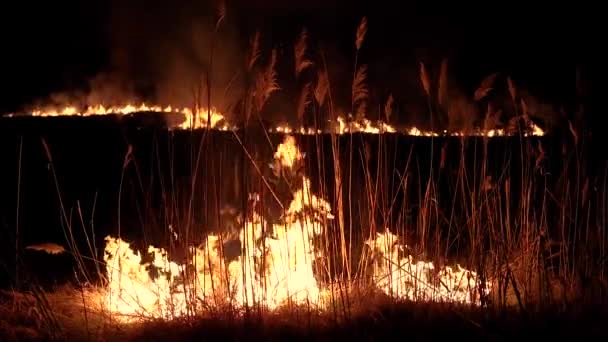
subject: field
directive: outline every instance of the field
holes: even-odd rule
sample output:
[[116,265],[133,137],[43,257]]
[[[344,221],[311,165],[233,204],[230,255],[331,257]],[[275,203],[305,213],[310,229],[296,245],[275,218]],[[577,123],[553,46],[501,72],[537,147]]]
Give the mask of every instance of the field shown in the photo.
[[[462,117],[462,102],[449,103],[443,62],[437,87],[421,62],[420,85],[429,109],[419,128],[393,124],[397,112],[390,95],[371,120],[366,70],[358,56],[367,30],[365,19],[356,32],[351,104],[354,117],[340,117],[339,122],[354,120],[369,128],[326,130],[322,118],[338,118],[327,74],[322,69],[307,74],[290,127],[308,127],[300,133],[281,133],[262,118],[267,102],[277,90],[274,52],[263,65],[255,38],[247,66],[251,81],[235,114],[242,129],[227,130],[211,125],[211,113],[201,108],[200,103],[213,103],[210,84],[203,84],[188,127],[174,128],[175,113],[143,112],[81,116],[71,110],[59,115],[8,116],[0,118],[0,215],[2,219],[0,336],[7,339],[45,339],[92,340],[230,338],[237,340],[300,339],[387,339],[393,337],[424,339],[466,338],[504,340],[540,333],[544,338],[599,337],[606,313],[608,243],[606,181],[608,171],[600,144],[588,132],[579,113],[550,119],[535,116],[508,76],[500,87],[495,74],[486,77],[469,99],[475,110]],[[308,60],[304,38],[295,44],[295,78],[323,62]]]

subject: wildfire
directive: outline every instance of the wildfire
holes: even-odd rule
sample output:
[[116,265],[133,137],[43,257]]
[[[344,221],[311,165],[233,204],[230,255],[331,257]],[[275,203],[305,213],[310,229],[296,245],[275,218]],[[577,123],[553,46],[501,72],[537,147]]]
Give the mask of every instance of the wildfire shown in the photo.
[[[239,129],[236,125],[231,124],[223,114],[215,109],[202,108],[195,110],[188,108],[178,108],[170,106],[150,105],[143,103],[139,105],[127,104],[123,106],[111,106],[95,105],[80,109],[75,106],[69,106],[59,109],[50,109],[46,110],[36,109],[31,112],[31,116],[46,117],[74,116],[121,115],[127,115],[137,113],[162,113],[183,115],[184,119],[181,123],[171,128],[184,130],[209,128],[226,131]],[[435,137],[444,136],[480,136],[491,137],[508,136],[514,134],[501,128],[485,129],[475,129],[467,131],[432,131],[422,130],[416,127],[400,129],[381,120],[373,121],[366,118],[353,119],[351,115],[345,116],[339,115],[334,122],[329,122],[329,128],[323,129],[308,127],[293,127],[283,124],[267,129],[272,133],[311,135],[327,133],[342,134],[355,133],[378,134],[403,134],[413,136]],[[529,122],[528,132],[523,135],[544,136],[546,132],[533,122]],[[16,116],[9,113],[9,117]]]
[[[302,181],[280,222],[268,227],[261,215],[255,212],[247,218],[237,236],[209,235],[203,244],[189,249],[188,263],[180,264],[170,260],[168,250],[149,246],[144,257],[121,238],[107,236],[104,258],[108,275],[108,282],[103,300],[107,308],[118,318],[126,322],[142,317],[168,319],[193,314],[208,306],[228,304],[241,308],[259,304],[272,310],[286,303],[305,304],[323,308],[330,290],[319,288],[312,264],[323,253],[312,242],[324,232],[324,223],[333,218],[330,203],[312,193],[309,179],[301,175]],[[473,291],[479,285],[476,273],[459,266],[455,269],[447,267],[436,270],[432,262],[414,262],[412,256],[402,256],[405,246],[399,245],[396,237],[388,231],[365,243],[373,250],[373,285],[388,295],[415,300],[447,301],[478,304]],[[299,150],[293,137],[288,136],[277,148],[273,161],[289,172],[295,169],[304,156]],[[224,249],[229,239],[238,239],[240,254],[229,261],[225,256]]]
[[348,120],[341,116],[337,116],[337,125],[334,130],[335,132],[339,134],[360,132],[376,134],[385,133],[396,133],[397,131],[394,127],[385,123],[381,121],[374,123],[370,120],[365,118],[358,120]]
[[[177,108],[170,106],[150,105],[143,103],[139,105],[127,104],[123,106],[107,106],[101,105],[89,106],[83,109],[79,109],[75,106],[67,106],[61,109],[51,109],[45,110],[37,109],[32,111],[31,115],[38,117],[84,116],[82,117],[109,115],[127,115],[137,113],[168,113],[184,115],[184,121],[175,128],[180,129],[196,129],[209,128],[221,130],[231,130],[236,128],[228,124],[223,114],[214,109],[210,110],[203,108],[194,111],[189,108]],[[9,117],[15,116],[10,114]]]
[[374,259],[373,266],[373,275],[376,286],[388,295],[403,299],[419,301],[453,302],[475,304],[480,304],[478,294],[480,288],[486,296],[490,290],[490,284],[480,284],[477,274],[458,265],[454,268],[447,266],[437,269],[432,262],[414,261],[412,255],[404,255],[408,246],[399,244],[396,236],[387,230],[383,233],[377,233],[376,239],[371,239],[365,242],[372,250]]
[[[272,225],[270,232],[257,212],[248,218],[238,236],[242,253],[230,262],[226,261],[222,252],[225,237],[217,235],[209,235],[204,245],[190,249],[191,258],[188,264],[178,264],[169,260],[167,250],[151,246],[147,249],[152,261],[142,263],[142,256],[132,250],[127,242],[110,236],[106,238],[104,261],[106,262],[109,281],[105,302],[109,309],[122,317],[140,317],[169,318],[183,316],[201,309],[201,305],[220,305],[225,302],[241,307],[260,304],[272,309],[286,303],[321,305],[321,294],[313,272],[312,263],[317,253],[312,243],[313,239],[322,232],[321,219],[332,219],[329,203],[313,195],[310,190],[310,181],[303,176],[302,187],[296,191],[281,223]],[[275,159],[282,167],[291,168],[297,160],[303,157],[295,145],[295,139],[289,137],[278,147]],[[155,269],[155,277],[150,276],[150,269]],[[187,270],[194,270],[193,274],[188,274]]]

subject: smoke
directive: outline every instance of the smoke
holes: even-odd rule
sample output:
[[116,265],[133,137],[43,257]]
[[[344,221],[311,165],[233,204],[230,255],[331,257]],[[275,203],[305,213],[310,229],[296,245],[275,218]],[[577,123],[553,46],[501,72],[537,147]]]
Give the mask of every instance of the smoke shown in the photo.
[[[178,1],[170,2],[133,0],[129,1],[112,0],[106,32],[109,50],[109,59],[107,65],[88,81],[82,89],[56,92],[37,102],[30,107],[55,108],[71,105],[82,108],[92,105],[102,104],[106,106],[119,105],[127,103],[136,104],[143,102],[178,107],[191,107],[197,103],[202,106],[209,105],[208,94],[211,98],[211,106],[222,110],[232,106],[239,95],[242,81],[239,75],[244,62],[244,50],[234,18],[227,16],[217,28],[218,3],[199,1]],[[211,84],[210,93],[206,87]]]
[[[121,1],[116,1],[113,7],[110,35],[112,44],[112,68],[127,82],[134,92],[154,102],[170,104],[177,106],[192,106],[197,100],[203,105],[207,105],[207,77],[210,77],[211,89],[211,105],[220,108],[224,107],[231,102],[224,94],[232,79],[236,77],[244,59],[236,26],[228,15],[216,31],[218,4],[192,1],[180,1],[168,3],[159,3],[155,1],[132,1],[127,4]],[[239,88],[234,83],[230,85],[234,91]]]

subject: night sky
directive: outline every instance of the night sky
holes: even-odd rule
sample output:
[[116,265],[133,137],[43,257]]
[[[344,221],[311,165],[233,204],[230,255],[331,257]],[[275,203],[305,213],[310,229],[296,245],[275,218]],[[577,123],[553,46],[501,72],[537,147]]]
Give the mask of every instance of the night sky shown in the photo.
[[[236,63],[241,63],[248,40],[257,28],[261,31],[267,49],[277,47],[280,55],[289,49],[303,26],[307,28],[316,47],[322,47],[330,58],[336,82],[347,81],[352,73],[355,31],[362,16],[368,16],[370,29],[359,59],[370,67],[370,82],[380,99],[391,91],[406,102],[409,93],[419,97],[418,62],[423,61],[433,73],[443,58],[448,58],[453,82],[467,92],[473,91],[482,78],[493,72],[511,76],[517,83],[543,102],[568,105],[575,93],[576,69],[580,70],[585,86],[591,88],[601,62],[602,22],[600,7],[590,1],[537,3],[520,1],[454,2],[409,1],[397,2],[380,1],[360,2],[330,0],[286,1],[271,0],[259,1],[227,1],[228,16],[222,30],[218,54],[219,81],[224,81]],[[178,79],[196,78],[194,70],[204,63],[204,41],[208,41],[205,29],[213,19],[214,3],[202,1],[116,0],[65,1],[47,2],[21,1],[15,4],[3,4],[0,16],[0,35],[3,46],[0,63],[0,73],[4,88],[0,104],[0,113],[13,112],[53,93],[82,90],[95,78],[105,77],[106,82],[116,82],[133,91],[166,98],[181,91],[174,86]]]

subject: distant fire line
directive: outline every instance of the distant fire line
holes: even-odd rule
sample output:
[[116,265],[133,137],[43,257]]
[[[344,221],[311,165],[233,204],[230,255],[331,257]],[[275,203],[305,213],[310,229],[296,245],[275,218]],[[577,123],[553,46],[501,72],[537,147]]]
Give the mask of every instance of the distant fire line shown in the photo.
[[[165,113],[182,114],[186,120],[170,129],[202,129],[209,128],[223,131],[238,130],[238,126],[230,124],[222,113],[215,109],[199,109],[194,116],[194,110],[187,108],[178,108],[170,106],[149,105],[145,104],[137,105],[128,104],[124,106],[114,106],[106,107],[102,105],[90,106],[85,109],[81,110],[74,106],[68,106],[58,110],[33,110],[30,115],[36,117],[53,117],[76,116],[84,117],[106,115],[127,115],[139,113]],[[311,135],[330,133],[342,134],[355,133],[382,134],[402,134],[412,136],[432,137],[451,136],[469,136],[496,137],[511,136],[516,134],[502,128],[484,129],[477,128],[464,131],[450,131],[444,130],[439,132],[422,130],[414,126],[401,130],[381,120],[373,121],[365,118],[356,120],[348,119],[343,116],[338,116],[336,122],[330,122],[330,128],[325,130],[302,127],[295,128],[287,125],[278,125],[267,130],[272,133]],[[528,130],[523,136],[544,136],[546,132],[530,120]],[[16,117],[16,114],[10,114],[6,117]]]

